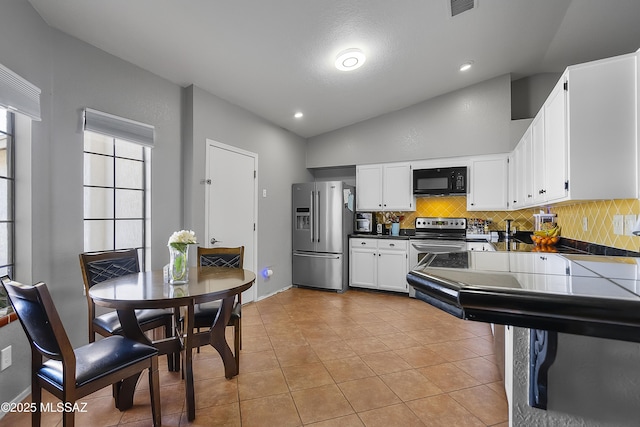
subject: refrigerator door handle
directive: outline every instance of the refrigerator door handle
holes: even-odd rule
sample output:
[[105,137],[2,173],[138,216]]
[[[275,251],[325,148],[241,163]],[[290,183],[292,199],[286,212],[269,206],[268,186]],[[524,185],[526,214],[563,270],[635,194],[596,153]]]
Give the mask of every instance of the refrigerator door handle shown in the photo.
[[315,205],[316,213],[316,218],[317,220],[315,221],[316,231],[315,236],[316,234],[316,242],[320,243],[320,191],[316,191],[316,201]]
[[317,258],[336,259],[340,259],[340,255],[332,254],[312,254],[300,253],[294,252],[294,256],[304,257],[311,258]]
[[315,192],[311,191],[310,196],[310,237],[312,244],[314,241],[315,221],[314,200],[314,193]]

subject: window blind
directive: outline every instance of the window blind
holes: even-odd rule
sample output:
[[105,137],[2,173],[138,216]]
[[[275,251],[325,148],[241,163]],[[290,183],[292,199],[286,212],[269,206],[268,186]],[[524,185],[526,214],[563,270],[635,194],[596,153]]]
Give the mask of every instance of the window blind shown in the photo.
[[0,65],[0,106],[27,116],[34,120],[41,121],[40,106],[40,89],[1,64]]
[[147,146],[153,147],[154,143],[154,126],[138,122],[110,114],[88,108],[84,109],[84,130],[98,133],[116,138],[125,140]]

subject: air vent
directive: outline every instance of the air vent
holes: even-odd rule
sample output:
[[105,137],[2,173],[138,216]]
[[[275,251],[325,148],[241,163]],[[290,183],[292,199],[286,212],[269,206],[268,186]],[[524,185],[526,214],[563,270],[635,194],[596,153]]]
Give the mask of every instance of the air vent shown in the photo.
[[477,0],[450,0],[451,16],[454,17],[466,11],[473,9],[476,5]]

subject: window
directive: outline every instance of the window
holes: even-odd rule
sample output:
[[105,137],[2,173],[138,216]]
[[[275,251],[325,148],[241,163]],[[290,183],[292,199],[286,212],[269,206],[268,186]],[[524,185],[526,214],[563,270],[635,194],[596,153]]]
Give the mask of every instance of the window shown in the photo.
[[[13,114],[5,109],[0,108],[0,276],[8,275],[13,278],[14,256],[14,163],[13,146],[14,142],[13,127]],[[8,317],[13,311],[5,290],[0,285],[0,325],[6,323]]]
[[84,252],[132,248],[138,249],[143,270],[149,255],[149,234],[148,185],[150,148],[134,143],[93,132],[84,131]]

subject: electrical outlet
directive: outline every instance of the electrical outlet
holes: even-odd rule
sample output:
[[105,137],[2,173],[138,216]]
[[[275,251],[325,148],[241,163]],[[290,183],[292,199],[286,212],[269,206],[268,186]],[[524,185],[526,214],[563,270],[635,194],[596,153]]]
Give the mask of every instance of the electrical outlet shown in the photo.
[[4,370],[11,366],[12,362],[12,353],[11,355],[12,347],[10,346],[7,347],[1,350],[0,361],[0,370]]
[[587,217],[583,217],[582,220],[582,228],[584,232],[587,232],[588,230],[588,219]]
[[636,220],[636,215],[634,214],[628,214],[630,215],[625,215],[624,220],[624,234],[628,236],[633,236],[632,232],[635,226]]
[[613,218],[613,231],[615,235],[623,235],[624,233],[624,220],[622,215],[614,215]]

